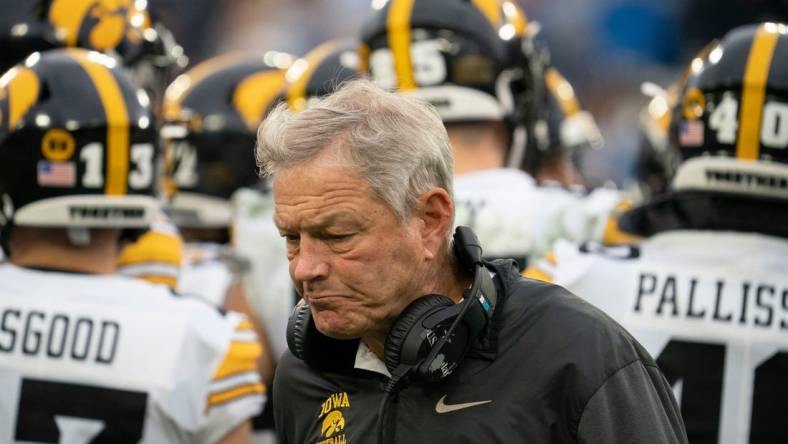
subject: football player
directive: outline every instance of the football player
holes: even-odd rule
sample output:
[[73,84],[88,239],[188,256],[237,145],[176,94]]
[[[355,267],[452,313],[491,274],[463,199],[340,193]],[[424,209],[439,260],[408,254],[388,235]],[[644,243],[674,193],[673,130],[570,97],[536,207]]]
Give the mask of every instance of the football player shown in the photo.
[[671,116],[671,111],[674,106],[679,86],[677,82],[665,90],[651,83],[644,83],[641,89],[649,96],[649,100],[639,114],[640,143],[638,150],[635,166],[635,176],[637,180],[637,192],[641,200],[646,200],[664,193],[668,190],[671,169],[674,163],[668,135]]
[[387,3],[376,3],[363,31],[362,63],[378,85],[423,98],[436,107],[445,124],[454,149],[456,224],[473,227],[490,257],[514,257],[523,267],[528,257],[548,250],[556,239],[603,239],[611,210],[622,197],[617,193],[599,193],[587,198],[558,187],[539,187],[533,176],[521,170],[524,163],[538,165],[539,137],[547,137],[546,127],[540,134],[538,124],[545,106],[543,61],[531,42],[526,17],[513,1],[503,0],[446,1],[432,0],[394,0]]
[[260,411],[265,391],[255,367],[261,348],[247,320],[237,313],[221,312],[203,302],[175,297],[167,288],[114,274],[118,256],[125,240],[151,223],[160,208],[155,195],[158,140],[148,103],[112,57],[80,48],[34,53],[0,78],[0,189],[3,225],[0,239],[10,261],[0,265],[0,409],[0,442],[227,443],[248,442],[250,431],[249,419]]
[[[583,193],[584,187],[584,179],[581,174],[581,160],[588,150],[601,148],[603,140],[592,114],[582,108],[571,84],[554,66],[550,66],[543,71],[545,105],[539,111],[542,117],[537,120],[534,129],[536,144],[535,149],[527,151],[522,168],[534,178],[540,186],[555,186]],[[537,134],[546,131],[548,135]]]
[[[242,311],[250,316],[258,327],[258,333],[266,344],[266,331],[249,305],[237,277],[248,270],[248,262],[231,247],[231,210],[229,198],[240,187],[255,187],[259,185],[253,150],[257,127],[270,107],[280,99],[284,81],[284,68],[290,65],[292,57],[288,54],[271,51],[259,56],[248,54],[227,54],[205,61],[177,78],[166,91],[164,105],[165,125],[162,130],[167,156],[165,163],[174,184],[175,192],[166,210],[185,238],[184,264],[179,280],[178,289],[182,294],[200,297],[213,304]],[[273,373],[273,358],[267,347],[260,369],[267,379]]]
[[679,163],[671,178],[669,192],[625,213],[620,220],[623,229],[646,237],[637,246],[609,248],[588,244],[579,247],[569,242],[558,243],[555,254],[539,262],[532,275],[561,284],[604,310],[634,334],[653,356],[674,388],[686,425],[690,442],[737,443],[787,442],[788,430],[784,415],[788,393],[788,241],[788,26],[777,22],[735,28],[709,49],[691,61],[670,114],[670,146]]
[[[272,381],[275,365],[276,349],[270,346],[269,334],[276,335],[279,321],[272,313],[287,319],[289,311],[278,311],[267,301],[261,301],[259,294],[270,295],[275,285],[275,273],[258,259],[269,255],[269,249],[258,244],[257,223],[265,227],[270,218],[258,217],[255,208],[245,207],[252,214],[243,221],[251,221],[253,229],[250,233],[245,222],[233,225],[230,198],[241,187],[253,196],[265,196],[255,168],[254,145],[257,127],[270,107],[282,100],[282,91],[285,81],[285,68],[291,65],[293,58],[288,54],[270,51],[262,55],[242,54],[226,54],[203,62],[176,79],[166,91],[164,105],[165,126],[162,131],[168,154],[167,165],[175,190],[166,210],[185,237],[185,254],[178,287],[183,294],[200,297],[216,305],[243,312],[250,318],[265,346],[259,365],[262,377],[268,382]],[[254,418],[255,438],[259,442],[270,424],[264,418]],[[290,305],[290,292],[274,295]]]
[[[78,1],[68,0],[15,2],[7,0],[0,0],[0,71],[4,71],[22,60],[32,52],[61,47],[80,47],[105,52],[123,63],[123,68],[129,72],[135,82],[146,90],[145,100],[152,100],[152,110],[158,111],[164,88],[174,74],[186,64],[186,58],[167,30],[160,23],[152,21],[147,2],[122,1]],[[148,231],[125,249],[120,258],[118,271],[126,275],[138,277],[175,288],[182,255],[182,241],[175,227],[162,212]],[[153,122],[158,127],[158,118]]]

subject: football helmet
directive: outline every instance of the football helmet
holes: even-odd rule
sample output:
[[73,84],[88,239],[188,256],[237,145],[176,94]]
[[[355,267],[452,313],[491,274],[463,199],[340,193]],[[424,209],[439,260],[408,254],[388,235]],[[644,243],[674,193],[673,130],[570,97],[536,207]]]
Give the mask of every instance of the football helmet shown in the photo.
[[174,195],[169,202],[168,211],[175,224],[182,228],[225,228],[230,222],[230,209],[228,199],[236,189],[257,184],[259,180],[255,164],[254,147],[257,127],[267,113],[281,98],[285,80],[285,69],[291,65],[294,58],[288,54],[271,51],[261,56],[237,54],[223,55],[202,63],[178,77],[166,90],[163,110],[165,122],[162,133],[165,145],[167,171],[172,180]]
[[104,52],[120,59],[131,72],[133,80],[145,88],[157,108],[165,88],[186,65],[187,59],[169,31],[159,22],[154,19],[145,0],[31,0],[22,2],[10,0],[0,0],[0,69],[4,71],[22,60],[30,53],[58,47],[77,47]]
[[359,77],[360,60],[357,52],[358,42],[351,40],[331,40],[320,45],[294,62],[285,74],[286,82],[285,97],[291,110],[296,111],[301,111],[308,107],[310,100],[330,94],[338,88],[342,83]]
[[18,63],[24,60],[32,52],[61,47],[66,45],[65,35],[57,30],[46,18],[46,12],[41,2],[32,1],[0,0],[0,75]]
[[669,192],[633,209],[621,217],[620,226],[628,232],[646,236],[673,229],[726,230],[759,233],[787,237],[788,199],[788,117],[788,26],[776,23],[764,23],[735,28],[692,60],[680,85],[676,102],[672,109],[669,138],[676,166],[671,181]]
[[680,162],[672,181],[673,190],[696,190],[751,194],[788,200],[788,77],[788,26],[777,23],[765,23],[735,28],[714,45],[692,60],[672,113],[670,136]]
[[116,65],[116,60],[100,53],[79,49],[57,49],[31,55],[21,64],[8,71],[0,80],[0,193],[5,203],[3,213],[5,221],[18,225],[47,227],[126,228],[144,227],[151,223],[160,206],[155,194],[159,184],[157,171],[158,155],[157,139],[147,98]]
[[183,49],[176,41],[170,30],[160,21],[156,17],[148,6],[147,1],[133,1],[129,8],[129,28],[123,39],[115,49],[136,83],[145,89],[152,101],[155,112],[159,113],[166,87],[188,66],[188,60]]
[[572,86],[555,67],[549,66],[543,70],[543,104],[536,112],[537,116],[533,132],[533,139],[523,159],[523,169],[533,176],[554,155],[566,156],[577,168],[581,157],[587,150],[600,148],[604,141],[592,115],[582,108]]
[[641,90],[649,99],[640,112],[638,118],[640,137],[634,172],[637,183],[637,192],[640,197],[645,200],[653,196],[661,195],[667,191],[675,160],[669,141],[669,131],[673,107],[676,101],[679,87],[679,83],[675,83],[666,89],[649,82],[641,85]]
[[539,101],[534,95],[537,82],[525,48],[527,19],[512,0],[393,0],[388,2],[373,2],[373,12],[363,28],[361,51],[362,69],[368,70],[371,78],[382,87],[416,95],[431,103],[445,122],[482,121],[504,121],[510,124],[514,141],[509,154],[508,165],[519,168],[525,148],[523,123],[531,121],[527,115]]

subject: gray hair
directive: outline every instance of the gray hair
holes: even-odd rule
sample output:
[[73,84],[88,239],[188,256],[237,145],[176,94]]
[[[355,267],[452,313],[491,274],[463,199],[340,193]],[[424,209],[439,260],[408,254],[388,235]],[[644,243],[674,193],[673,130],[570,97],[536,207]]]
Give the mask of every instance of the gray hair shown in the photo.
[[438,114],[430,105],[416,98],[387,92],[367,80],[355,80],[346,83],[334,93],[316,101],[305,110],[297,113],[289,110],[285,103],[279,104],[268,116],[259,127],[256,151],[257,162],[263,176],[273,176],[279,171],[313,159],[325,149],[338,144],[349,162],[367,182],[375,194],[396,213],[399,219],[404,221],[415,207],[418,196],[433,187],[444,188],[451,196],[453,191],[453,163],[452,150],[446,131]]

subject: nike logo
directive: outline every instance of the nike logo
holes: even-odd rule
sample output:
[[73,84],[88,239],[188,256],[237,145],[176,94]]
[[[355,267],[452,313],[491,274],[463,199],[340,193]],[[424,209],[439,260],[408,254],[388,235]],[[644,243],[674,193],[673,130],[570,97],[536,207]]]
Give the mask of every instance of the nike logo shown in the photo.
[[444,395],[438,402],[435,407],[436,413],[440,414],[452,412],[476,406],[485,404],[493,402],[489,400],[475,402],[455,404],[445,404],[444,401],[447,395]]

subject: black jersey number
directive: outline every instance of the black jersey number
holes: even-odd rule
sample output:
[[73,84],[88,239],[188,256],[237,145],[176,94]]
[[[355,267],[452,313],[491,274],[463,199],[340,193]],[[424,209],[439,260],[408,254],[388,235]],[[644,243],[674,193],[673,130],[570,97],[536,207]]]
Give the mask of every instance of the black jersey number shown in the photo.
[[[138,443],[142,438],[147,398],[146,393],[31,379],[23,379],[21,389],[15,433],[15,441],[50,443],[68,442],[95,443]],[[60,434],[69,434],[68,438]]]
[[[659,356],[657,362],[669,383],[674,385],[681,380],[681,412],[686,425],[689,441],[694,444],[701,443],[716,444],[719,440],[719,430],[724,382],[724,372],[726,348],[724,345],[671,340]],[[788,372],[788,353],[776,353],[756,368],[753,383],[752,408],[750,426],[750,443],[788,443],[788,427],[785,422],[784,412],[788,409],[788,386],[785,382],[785,376]]]

